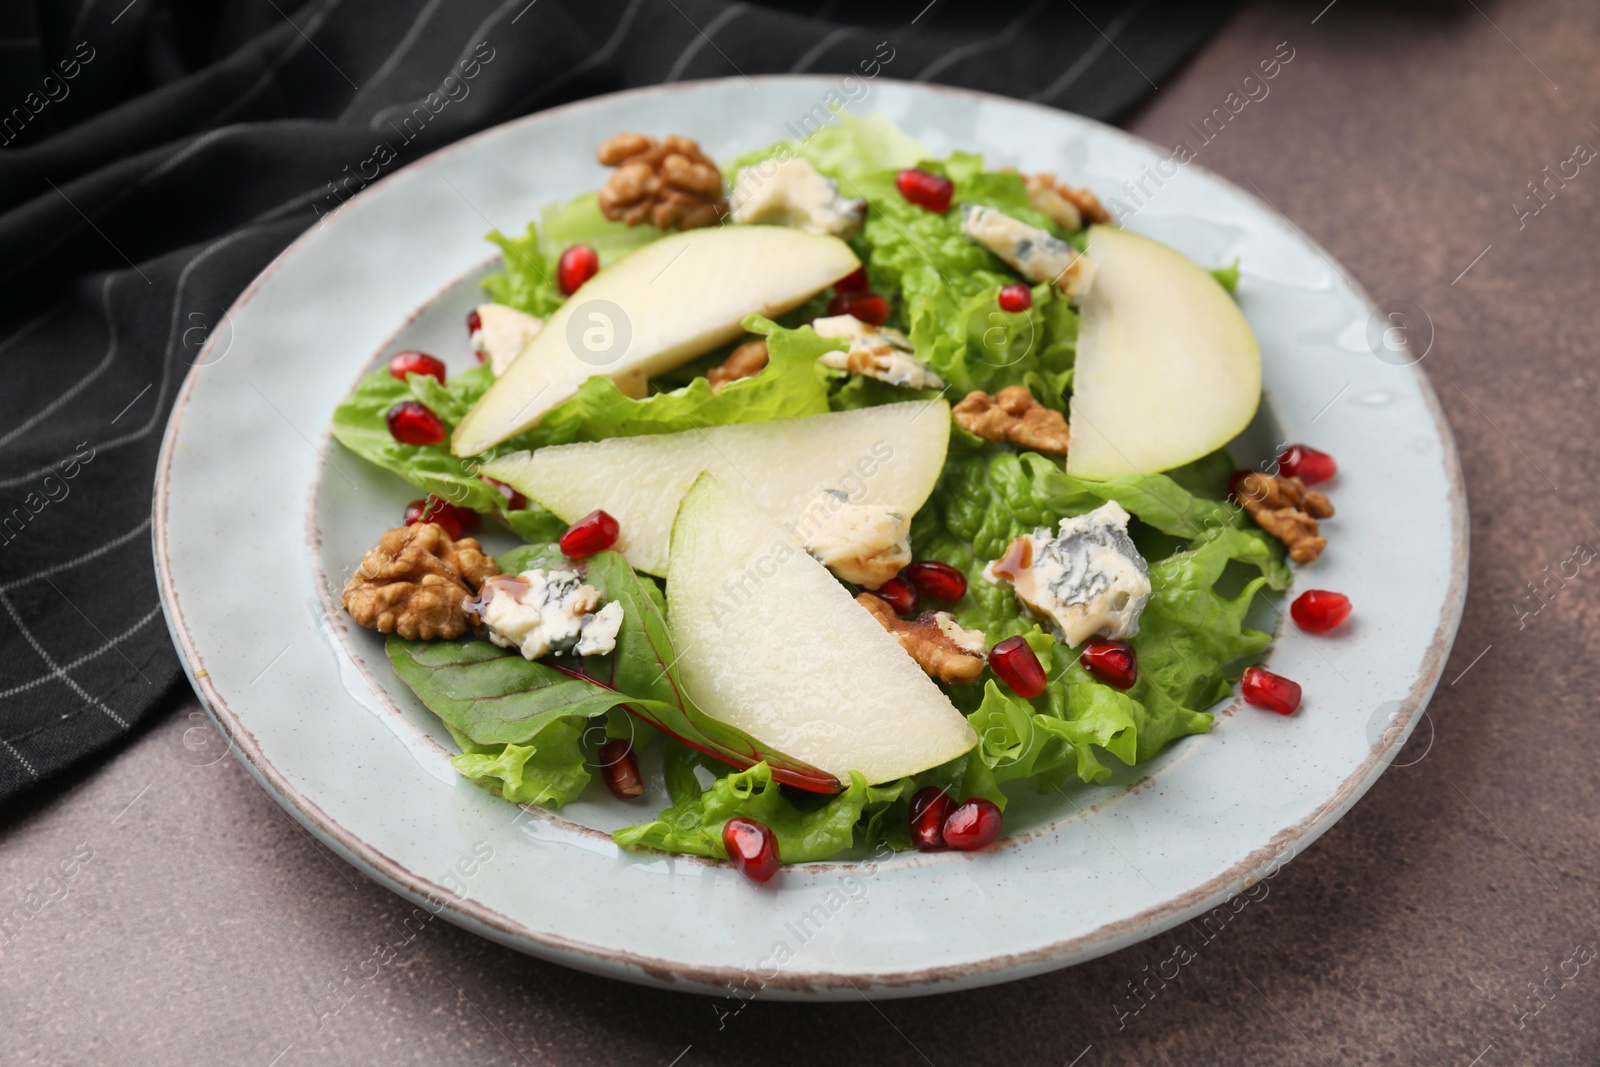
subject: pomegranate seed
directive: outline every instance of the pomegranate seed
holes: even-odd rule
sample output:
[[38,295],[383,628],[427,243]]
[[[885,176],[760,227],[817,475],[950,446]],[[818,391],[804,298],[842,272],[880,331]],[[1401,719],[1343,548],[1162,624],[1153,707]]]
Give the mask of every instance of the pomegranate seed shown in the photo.
[[598,254],[591,246],[584,244],[577,244],[567,248],[561,255],[558,262],[558,283],[562,293],[569,296],[597,273],[600,267]]
[[1002,824],[1002,813],[996,804],[984,798],[972,798],[955,807],[946,819],[943,829],[943,838],[946,845],[953,848],[970,851],[983,848],[990,844],[998,837]]
[[943,832],[945,822],[954,807],[954,802],[947,792],[935,786],[928,786],[918,791],[912,799],[910,806],[910,833],[916,848],[923,851],[936,851],[946,848]]
[[838,294],[831,299],[827,309],[830,316],[848,314],[867,324],[877,326],[883,325],[889,317],[890,309],[888,302],[884,297],[870,292],[854,293],[856,292]]
[[1024,312],[1031,308],[1033,302],[1031,289],[1027,284],[1018,283],[1005,286],[1000,289],[998,296],[998,305],[1002,311],[1014,313]]
[[1278,458],[1279,474],[1298,478],[1308,486],[1326,481],[1334,477],[1337,472],[1337,464],[1331,455],[1305,445],[1290,445]]
[[416,445],[434,445],[443,442],[447,435],[447,429],[443,421],[420,402],[412,399],[395,404],[386,414],[386,423],[391,434],[397,442]]
[[481,329],[481,317],[478,311],[475,309],[470,311],[466,319],[466,323],[469,335],[476,333]]
[[394,378],[404,381],[408,374],[419,374],[432,377],[442,384],[446,382],[446,366],[441,360],[420,351],[403,351],[392,357],[389,364],[390,373]]
[[457,521],[463,531],[468,533],[475,532],[481,523],[481,516],[473,509],[457,505],[447,504],[446,506]]
[[614,545],[619,535],[619,525],[616,519],[603,510],[596,510],[568,528],[559,541],[559,546],[563,554],[572,559],[583,558],[608,549]]
[[906,200],[934,213],[943,214],[949,210],[954,190],[953,184],[948,178],[917,169],[907,169],[898,173],[896,180],[896,186]]
[[1299,707],[1302,696],[1301,685],[1259,667],[1248,667],[1241,678],[1241,694],[1246,702],[1256,706],[1264,707],[1283,715],[1291,715]]
[[967,590],[967,577],[958,569],[945,563],[933,561],[918,561],[907,566],[902,575],[921,593],[942,601],[953,603],[960,600]]
[[1037,656],[1021,636],[1015,636],[1001,641],[992,648],[988,658],[989,666],[1000,679],[1018,695],[1028,699],[1039,696],[1045,689],[1047,682],[1047,675]]
[[609,791],[620,800],[634,799],[643,795],[644,787],[636,759],[631,748],[631,742],[625,739],[615,739],[600,747],[597,754],[602,776]]
[[527,499],[523,494],[507,484],[487,476],[480,476],[482,480],[494,487],[504,499],[506,511],[524,510],[527,506]]
[[1119,641],[1093,641],[1085,644],[1080,655],[1080,663],[1096,679],[1106,684],[1122,690],[1130,689],[1136,684],[1138,673],[1136,653],[1129,643]]
[[1290,607],[1291,616],[1301,629],[1313,633],[1324,633],[1332,630],[1344,622],[1351,615],[1352,605],[1348,597],[1340,593],[1323,590],[1309,590],[1294,600]]
[[746,877],[757,884],[767,882],[776,874],[781,864],[778,841],[772,831],[760,822],[740,817],[728,819],[721,837],[730,862]]
[[834,286],[836,293],[849,293],[866,292],[869,287],[868,276],[865,267],[860,267],[848,275],[836,282]]
[[462,530],[454,509],[447,503],[435,496],[431,496],[425,499],[416,500],[407,505],[404,514],[404,524],[408,526],[423,522],[437,524],[454,540],[461,536]]
[[873,592],[889,603],[896,613],[902,615],[909,615],[916,612],[920,603],[919,589],[901,577],[896,577],[890,579]]

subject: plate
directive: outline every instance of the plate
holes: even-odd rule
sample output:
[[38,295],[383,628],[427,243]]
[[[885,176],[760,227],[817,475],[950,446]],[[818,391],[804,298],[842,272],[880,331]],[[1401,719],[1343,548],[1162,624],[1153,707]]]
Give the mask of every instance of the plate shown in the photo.
[[1440,677],[1466,593],[1467,520],[1457,456],[1438,404],[1403,337],[1326,253],[1270,208],[1218,178],[1122,131],[1038,106],[934,86],[873,82],[854,110],[883,112],[936,152],[980,150],[992,164],[1053,172],[1111,197],[1143,181],[1138,203],[1123,193],[1122,222],[1211,266],[1241,260],[1240,302],[1261,342],[1266,387],[1262,413],[1235,451],[1253,463],[1285,440],[1312,442],[1339,458],[1327,554],[1295,582],[1348,592],[1357,612],[1343,632],[1311,640],[1262,611],[1279,632],[1267,664],[1305,685],[1305,705],[1289,719],[1225,703],[1212,734],[1189,738],[1107,785],[1021,799],[1002,842],[986,852],[874,856],[788,868],[772,887],[755,888],[724,864],[619,851],[605,832],[666,806],[658,782],[648,812],[596,800],[551,813],[508,805],[454,774],[445,731],[389,673],[377,635],[351,627],[335,606],[345,577],[415,491],[343,452],[326,434],[333,409],[364,370],[401,347],[419,347],[466,366],[465,311],[479,300],[474,282],[495,265],[481,236],[492,227],[518,233],[545,203],[599,186],[598,142],[620,129],[691,135],[719,160],[784,137],[837,88],[828,77],[781,77],[672,85],[588,100],[491,129],[377,181],[298,239],[239,298],[186,381],[164,439],[156,488],[154,546],[166,618],[198,694],[258,781],[320,839],[398,894],[483,936],[560,963],[625,980],[726,996],[729,982],[773,998],[895,997],[947,991],[1037,974],[1107,953],[1223,906],[1312,843],[1367,790],[1411,732]]

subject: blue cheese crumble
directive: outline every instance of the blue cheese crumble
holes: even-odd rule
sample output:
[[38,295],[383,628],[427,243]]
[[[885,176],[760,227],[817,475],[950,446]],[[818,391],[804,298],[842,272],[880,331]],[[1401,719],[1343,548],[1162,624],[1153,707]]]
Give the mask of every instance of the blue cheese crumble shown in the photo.
[[804,532],[797,529],[806,550],[838,578],[875,591],[912,561],[909,518],[904,510],[890,505],[852,503],[844,491],[827,488],[807,512]]
[[599,608],[599,592],[585,583],[575,571],[532,569],[514,576],[502,575],[486,579],[476,600],[468,600],[468,610],[477,614],[487,629],[490,640],[500,647],[517,648],[527,660],[536,660],[548,654],[596,655],[613,652],[623,616],[622,604],[614,601]]
[[845,237],[860,229],[868,206],[865,200],[852,200],[842,195],[834,181],[821,174],[809,161],[798,157],[779,162],[770,160],[748,166],[738,173],[730,199],[732,221],[738,224],[774,224],[816,234]]
[[1034,283],[1051,282],[1075,302],[1088,293],[1094,274],[1094,264],[1073,246],[1042,229],[1027,224],[989,206],[969,204],[963,206],[961,234],[992,252],[1028,281]]
[[891,328],[872,326],[848,314],[815,319],[810,325],[820,337],[846,339],[849,343],[849,350],[824,352],[819,359],[823,366],[856,375],[875,378],[897,386],[914,389],[943,389],[945,384],[942,378],[915,358],[913,345],[904,334]]
[[1085,515],[1063,519],[1054,534],[1043,528],[1015,539],[1002,558],[989,563],[983,576],[992,583],[1010,582],[1019,602],[1042,620],[1058,629],[1066,644],[1075,648],[1094,635],[1123,640],[1137,635],[1139,618],[1151,594],[1148,566],[1127,535],[1128,512],[1112,501]]

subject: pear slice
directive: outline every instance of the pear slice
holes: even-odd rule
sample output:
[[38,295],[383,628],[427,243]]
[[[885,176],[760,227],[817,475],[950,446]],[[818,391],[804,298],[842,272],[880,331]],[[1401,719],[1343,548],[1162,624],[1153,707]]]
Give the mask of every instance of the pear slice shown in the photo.
[[672,523],[681,499],[702,471],[709,471],[751,497],[759,508],[804,539],[817,531],[823,490],[839,490],[854,504],[886,504],[914,515],[933,490],[945,461],[950,422],[948,403],[916,400],[845,412],[558,446],[510,454],[485,463],[480,472],[515,488],[570,523],[600,508],[617,518],[621,532],[616,547],[639,571],[665,575]]
[[1262,390],[1258,343],[1234,300],[1209,273],[1166,245],[1119,229],[1098,225],[1090,230],[1086,256],[1098,267],[1092,287],[1083,303],[1069,420],[1072,431],[1067,472],[1093,481],[1150,474],[1186,464],[1220,448],[1244,430],[1255,414]]
[[820,563],[811,558],[785,529],[746,496],[711,474],[701,475],[685,497],[674,524],[668,573],[668,625],[678,654],[677,669],[686,692],[701,710],[766,744],[848,781],[851,770],[862,772],[869,784],[890,781],[945,763],[971,749],[978,739],[966,720],[908,654]]
[[861,265],[849,246],[837,238],[772,226],[732,226],[689,230],[650,243],[589,280],[551,318],[455,428],[450,447],[456,456],[473,456],[536,424],[544,413],[572,396],[585,379],[606,373],[628,387],[676,367],[740,335],[744,318],[752,314],[774,316],[795,307]]

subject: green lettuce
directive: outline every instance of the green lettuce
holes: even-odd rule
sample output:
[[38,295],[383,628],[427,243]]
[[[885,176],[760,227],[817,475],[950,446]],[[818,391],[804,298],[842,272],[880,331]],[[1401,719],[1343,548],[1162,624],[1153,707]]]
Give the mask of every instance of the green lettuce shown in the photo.
[[[870,807],[887,807],[901,796],[902,783],[870,788],[860,774],[853,772],[850,787],[832,796],[793,800],[784,794],[764,761],[742,771],[732,771],[679,744],[665,754],[666,779],[672,806],[652,821],[616,831],[613,838],[626,848],[646,847],[713,858],[725,858],[720,834],[728,818],[741,817],[760,821],[775,833],[783,862],[803,862],[826,859],[853,845],[857,824]],[[720,775],[703,792],[694,772],[698,766]]]
[[577,394],[545,416],[541,426],[577,441],[676,432],[715,426],[820,414],[829,410],[827,370],[816,362],[821,352],[843,346],[842,341],[819,338],[809,327],[789,331],[760,316],[753,316],[744,324],[749,331],[767,336],[770,363],[758,374],[726,384],[715,392],[706,378],[698,376],[680,388],[639,399],[627,398],[608,376],[595,376],[582,383]]
[[452,455],[447,445],[412,445],[395,441],[384,418],[391,407],[405,400],[419,400],[452,429],[494,380],[486,364],[450,376],[445,386],[427,375],[410,374],[405,381],[395,379],[384,364],[366,375],[333,413],[332,434],[341,445],[359,457],[402,478],[426,492],[451,503],[483,513],[497,513],[520,536],[529,541],[554,540],[566,525],[536,503],[529,502],[524,509],[506,513],[501,492],[478,476],[480,466],[495,454],[572,440],[576,429],[570,425],[540,428],[520,436],[479,457],[461,458]]
[[837,180],[857,179],[874,172],[895,171],[914,166],[927,156],[927,150],[888,119],[875,113],[865,117],[857,117],[841,110],[836,113],[837,121],[818,128],[802,141],[784,141],[746,153],[732,161],[726,172],[731,183],[741,169],[772,159],[805,158],[824,174]]
[[606,219],[599,210],[596,193],[588,193],[561,204],[550,204],[542,214],[543,235],[539,224],[530,221],[522,237],[509,237],[495,230],[486,237],[500,248],[504,257],[501,270],[484,278],[481,285],[492,300],[542,318],[557,310],[566,299],[556,283],[558,262],[562,251],[575,244],[588,244],[596,250],[604,267],[664,235],[663,231],[647,224],[634,226]]

